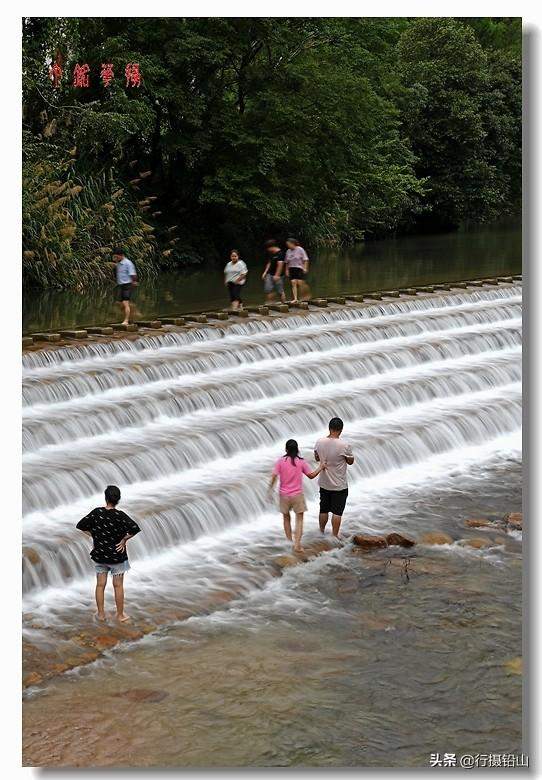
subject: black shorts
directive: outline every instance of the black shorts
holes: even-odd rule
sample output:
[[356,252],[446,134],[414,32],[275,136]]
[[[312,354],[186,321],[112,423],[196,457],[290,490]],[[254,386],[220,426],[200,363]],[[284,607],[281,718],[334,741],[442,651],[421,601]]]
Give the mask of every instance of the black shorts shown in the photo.
[[289,275],[290,279],[294,279],[303,280],[305,277],[305,273],[303,269],[296,267],[291,267],[293,268],[289,268]]
[[121,284],[117,285],[116,300],[120,302],[125,301],[130,301],[132,294],[132,283]]
[[348,495],[348,489],[333,491],[322,488],[320,488],[320,513],[325,514],[330,512],[337,516],[342,516],[344,511]]
[[228,287],[230,298],[231,303],[235,301],[241,302],[241,291],[242,285],[232,282],[228,282]]

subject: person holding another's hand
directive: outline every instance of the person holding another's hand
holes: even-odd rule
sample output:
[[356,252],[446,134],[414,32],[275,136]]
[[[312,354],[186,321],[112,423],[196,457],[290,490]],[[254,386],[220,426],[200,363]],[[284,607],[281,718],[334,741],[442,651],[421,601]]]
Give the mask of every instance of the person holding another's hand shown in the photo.
[[300,456],[297,442],[291,439],[287,441],[285,446],[286,454],[277,460],[273,469],[269,489],[270,494],[278,477],[279,480],[279,506],[282,514],[285,534],[288,540],[292,542],[292,534],[290,513],[293,509],[295,516],[295,525],[293,537],[294,547],[294,552],[302,553],[301,540],[303,532],[303,523],[304,513],[307,509],[302,486],[303,474],[312,480],[321,473],[326,467],[325,463],[321,463],[317,469],[312,470],[307,462]]

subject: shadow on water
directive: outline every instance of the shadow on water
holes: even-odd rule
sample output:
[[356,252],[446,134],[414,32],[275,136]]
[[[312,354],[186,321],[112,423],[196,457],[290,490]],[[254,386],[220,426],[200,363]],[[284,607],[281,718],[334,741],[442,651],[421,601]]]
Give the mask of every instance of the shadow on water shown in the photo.
[[[312,262],[309,280],[313,295],[335,295],[346,292],[360,292],[411,285],[521,272],[521,227],[516,224],[501,224],[482,228],[478,227],[442,235],[417,236],[373,242],[340,249],[323,249],[310,255]],[[136,293],[137,316],[146,317],[199,310],[223,308],[228,303],[220,266],[209,264],[191,273],[163,273],[157,279],[141,284]],[[27,332],[44,329],[87,325],[119,319],[114,299],[114,291],[112,287],[87,290],[80,293],[64,291],[29,291],[25,293],[23,308],[23,330]],[[255,255],[245,258],[249,267],[249,275],[244,296],[246,303],[260,303],[264,298],[261,279],[263,260]]]

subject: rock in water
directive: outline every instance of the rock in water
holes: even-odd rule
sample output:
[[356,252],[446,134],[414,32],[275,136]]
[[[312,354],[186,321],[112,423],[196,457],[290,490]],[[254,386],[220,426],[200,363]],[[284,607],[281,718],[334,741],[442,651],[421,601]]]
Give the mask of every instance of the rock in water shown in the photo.
[[509,513],[505,516],[505,521],[507,526],[515,530],[522,530],[522,512],[513,512]]
[[386,547],[388,546],[388,542],[385,536],[374,536],[363,534],[355,534],[352,538],[353,543],[363,549],[374,549]]
[[487,539],[481,538],[471,538],[467,539],[463,539],[458,543],[463,546],[467,546],[476,549],[480,549],[491,546],[491,542]]
[[522,657],[517,657],[507,661],[504,665],[507,670],[509,674],[515,674],[522,675]]
[[298,565],[299,561],[295,556],[291,555],[281,555],[273,559],[272,564],[282,570],[288,567]]
[[396,532],[392,532],[386,536],[386,540],[389,546],[413,547],[416,543],[415,541]]
[[420,543],[430,545],[445,545],[453,543],[453,539],[447,534],[443,532],[427,532],[420,537]]
[[490,527],[494,525],[490,520],[484,519],[473,518],[465,520],[465,525],[468,527]]

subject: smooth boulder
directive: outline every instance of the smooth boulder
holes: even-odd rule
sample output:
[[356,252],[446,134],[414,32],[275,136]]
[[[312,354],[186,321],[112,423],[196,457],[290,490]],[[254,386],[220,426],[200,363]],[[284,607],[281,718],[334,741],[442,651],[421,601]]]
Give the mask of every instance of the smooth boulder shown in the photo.
[[466,526],[475,528],[480,527],[490,527],[494,525],[491,521],[487,519],[477,518],[466,519],[465,524]]
[[517,530],[522,530],[522,512],[513,512],[509,513],[505,516],[505,521],[508,527]]
[[386,540],[389,546],[399,546],[408,548],[412,547],[417,543],[412,539],[396,532],[393,532],[386,535]]
[[388,547],[388,542],[385,536],[374,536],[366,534],[357,534],[352,537],[353,544],[364,549],[375,549]]
[[428,545],[444,545],[453,544],[453,539],[447,534],[443,532],[425,532],[421,537],[419,541],[420,543]]

